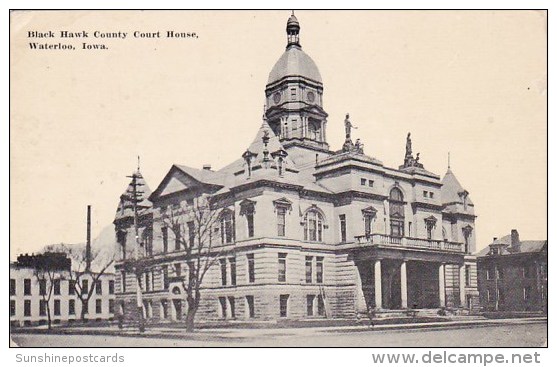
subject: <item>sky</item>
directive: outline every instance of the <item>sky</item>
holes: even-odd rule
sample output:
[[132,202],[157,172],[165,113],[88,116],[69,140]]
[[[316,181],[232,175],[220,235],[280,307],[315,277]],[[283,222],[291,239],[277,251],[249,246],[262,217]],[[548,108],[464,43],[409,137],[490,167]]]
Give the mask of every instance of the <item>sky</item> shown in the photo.
[[[39,250],[46,244],[85,242],[87,204],[93,205],[93,238],[113,220],[118,202],[141,155],[141,171],[153,191],[174,163],[200,168],[207,163],[217,170],[241,156],[258,131],[264,106],[264,90],[269,72],[286,47],[285,27],[290,11],[73,11],[11,12],[10,161],[10,257]],[[547,239],[547,34],[545,13],[534,11],[296,11],[301,27],[300,40],[304,51],[311,56],[319,68],[324,82],[324,109],[329,113],[327,138],[332,150],[340,149],[344,138],[343,120],[347,111],[358,128],[353,134],[365,144],[366,153],[392,168],[402,164],[407,132],[412,132],[413,146],[425,168],[442,176],[447,171],[447,156],[450,151],[452,170],[475,202],[477,250],[516,227],[522,239]],[[29,42],[74,44],[77,50],[31,50]],[[59,39],[60,31],[88,31],[88,39]],[[196,32],[197,38],[180,39],[164,37],[167,31]],[[50,30],[58,37],[51,39],[28,38],[29,31],[46,32]],[[127,38],[94,38],[94,30],[104,34],[126,32]],[[160,31],[162,38],[134,38],[132,32],[150,33]],[[108,49],[81,50],[82,42],[106,45]]]

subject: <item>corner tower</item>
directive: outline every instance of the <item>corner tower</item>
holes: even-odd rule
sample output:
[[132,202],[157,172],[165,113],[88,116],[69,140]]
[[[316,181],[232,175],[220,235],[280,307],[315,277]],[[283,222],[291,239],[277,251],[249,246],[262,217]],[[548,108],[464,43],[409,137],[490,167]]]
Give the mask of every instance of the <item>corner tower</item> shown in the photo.
[[270,127],[286,149],[293,147],[299,147],[305,150],[329,152],[329,147],[326,141],[326,133],[327,115],[322,106],[323,85],[320,73],[315,63],[302,49],[300,42],[300,25],[293,12],[288,20],[286,28],[287,38],[287,45],[285,51],[271,70],[265,90],[266,100],[266,116]]

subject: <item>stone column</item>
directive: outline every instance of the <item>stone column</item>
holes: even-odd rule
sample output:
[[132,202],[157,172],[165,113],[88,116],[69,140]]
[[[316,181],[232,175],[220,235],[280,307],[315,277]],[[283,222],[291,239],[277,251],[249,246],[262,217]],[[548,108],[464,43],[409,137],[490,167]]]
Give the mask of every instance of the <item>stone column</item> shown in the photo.
[[439,295],[440,307],[444,307],[446,306],[445,293],[446,293],[445,288],[445,265],[446,264],[442,263],[439,266]]
[[381,259],[376,259],[374,265],[374,286],[375,300],[376,308],[380,309],[381,307],[382,309],[382,288],[381,267]]
[[460,306],[462,307],[466,307],[466,294],[465,290],[466,284],[466,277],[465,266],[463,263],[459,268],[459,278],[460,282],[459,286],[460,302]]
[[407,277],[406,264],[406,260],[401,263],[400,269],[401,291],[401,307],[404,308],[408,308],[408,303],[407,282]]

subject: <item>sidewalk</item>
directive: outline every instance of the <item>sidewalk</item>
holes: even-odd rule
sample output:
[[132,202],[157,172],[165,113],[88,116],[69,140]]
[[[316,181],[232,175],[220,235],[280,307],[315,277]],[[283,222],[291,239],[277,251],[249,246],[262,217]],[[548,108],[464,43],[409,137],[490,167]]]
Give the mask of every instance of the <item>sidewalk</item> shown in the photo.
[[187,333],[183,327],[147,327],[146,331],[140,334],[137,329],[120,329],[115,326],[85,327],[80,326],[66,327],[56,327],[49,331],[43,327],[19,329],[13,330],[13,334],[36,333],[83,335],[98,335],[131,336],[153,338],[172,338],[198,340],[233,340],[257,338],[267,338],[291,336],[305,336],[330,333],[377,332],[408,330],[444,329],[478,327],[494,325],[539,323],[547,322],[547,317],[537,317],[533,318],[487,319],[460,320],[419,323],[392,324],[371,326],[367,325],[293,328],[267,328],[263,329],[239,328],[227,328],[199,329],[192,333]]

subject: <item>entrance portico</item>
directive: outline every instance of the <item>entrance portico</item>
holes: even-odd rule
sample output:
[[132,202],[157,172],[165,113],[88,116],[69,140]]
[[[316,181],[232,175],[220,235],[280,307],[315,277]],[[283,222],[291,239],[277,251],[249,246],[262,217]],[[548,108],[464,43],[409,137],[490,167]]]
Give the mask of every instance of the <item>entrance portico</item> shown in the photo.
[[[384,309],[408,309],[438,308],[447,306],[447,294],[451,293],[451,305],[463,305],[464,289],[462,256],[457,254],[433,254],[426,256],[422,253],[415,256],[405,251],[382,251],[377,248],[356,254],[354,259],[356,263],[367,308]],[[388,253],[392,256],[379,256]],[[457,293],[452,296],[453,288]]]

